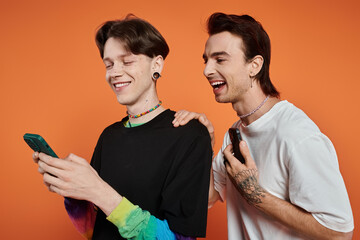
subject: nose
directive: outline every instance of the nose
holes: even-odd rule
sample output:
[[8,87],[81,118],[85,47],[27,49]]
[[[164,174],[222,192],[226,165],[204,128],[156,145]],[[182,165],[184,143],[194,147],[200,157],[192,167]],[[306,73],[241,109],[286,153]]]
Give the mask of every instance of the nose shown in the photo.
[[109,71],[109,73],[108,71],[110,77],[114,79],[118,78],[119,77],[123,76],[124,72],[123,65],[121,64],[119,64],[115,62],[113,66]]
[[209,78],[213,73],[214,75],[215,70],[213,64],[212,65],[211,61],[208,61],[205,66],[203,73],[205,77]]

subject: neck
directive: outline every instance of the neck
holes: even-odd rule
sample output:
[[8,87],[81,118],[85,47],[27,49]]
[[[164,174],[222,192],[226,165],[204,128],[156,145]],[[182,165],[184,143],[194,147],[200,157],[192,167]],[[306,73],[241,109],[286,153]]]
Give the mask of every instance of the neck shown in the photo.
[[[140,101],[133,105],[127,105],[127,113],[132,115],[136,115],[147,112],[148,111],[153,108],[158,104],[159,104],[159,100],[157,97],[151,100],[146,100]],[[149,121],[158,115],[166,109],[161,105],[155,109],[143,115],[136,118],[129,118],[130,123],[135,123],[133,124],[141,123],[145,123]]]
[[233,108],[237,113],[238,116],[240,116],[248,114],[256,110],[254,113],[248,116],[241,118],[241,120],[244,125],[248,125],[250,124],[259,118],[271,109],[276,103],[280,101],[278,98],[273,97],[269,97],[267,101],[259,108],[258,108],[264,101],[267,97],[262,91],[257,92],[259,93],[254,93],[232,104]]

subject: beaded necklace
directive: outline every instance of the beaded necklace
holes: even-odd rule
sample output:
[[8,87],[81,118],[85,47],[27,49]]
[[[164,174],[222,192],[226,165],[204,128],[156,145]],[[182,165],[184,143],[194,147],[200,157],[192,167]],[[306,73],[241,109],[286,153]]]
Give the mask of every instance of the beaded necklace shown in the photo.
[[240,124],[244,127],[245,127],[247,126],[243,124],[243,118],[245,118],[253,114],[262,107],[269,98],[269,96],[267,96],[259,106],[254,109],[254,110],[249,113],[242,115],[238,115],[238,116],[240,119]]
[[153,111],[159,107],[160,105],[161,107],[162,101],[159,101],[159,103],[157,105],[150,109],[142,113],[136,115],[132,115],[127,112],[129,118],[138,118],[147,114]]
[[269,98],[269,96],[267,96],[259,106],[254,109],[254,110],[249,113],[243,115],[239,115],[237,116],[241,119],[249,116],[253,114],[262,107]]

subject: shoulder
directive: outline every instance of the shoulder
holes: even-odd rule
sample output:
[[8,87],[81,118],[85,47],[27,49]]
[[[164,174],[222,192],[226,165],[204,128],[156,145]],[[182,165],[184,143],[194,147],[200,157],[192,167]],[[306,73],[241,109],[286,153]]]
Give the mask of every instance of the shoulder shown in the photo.
[[210,137],[210,136],[206,127],[197,120],[195,119],[189,121],[186,125],[180,126],[175,128],[172,123],[173,119],[174,121],[174,116],[175,112],[170,110],[168,115],[169,119],[168,120],[171,125],[171,129],[172,127],[176,133],[182,135],[195,137],[196,136]]
[[317,125],[308,117],[306,113],[292,104],[288,102],[282,106],[278,109],[278,113],[276,117],[276,128],[279,135],[285,138],[295,139],[299,140],[307,138],[312,135],[317,135],[321,133]]
[[123,128],[124,126],[122,120],[114,123],[113,123],[106,127],[105,128],[102,132],[100,136],[100,139],[113,134],[116,131]]
[[295,149],[302,149],[305,151],[310,151],[313,149],[316,153],[316,149],[320,152],[320,146],[327,149],[334,155],[334,148],[330,139],[326,135],[322,133],[317,125],[308,117],[306,113],[289,102],[285,108],[280,110],[276,120],[276,133],[275,135],[278,140],[279,141],[287,146],[287,148],[291,153]]
[[177,134],[181,135],[183,140],[192,142],[196,141],[198,145],[199,144],[209,144],[211,147],[211,138],[209,133],[206,127],[203,125],[197,120],[190,120],[186,125],[177,127],[176,132],[178,133]]

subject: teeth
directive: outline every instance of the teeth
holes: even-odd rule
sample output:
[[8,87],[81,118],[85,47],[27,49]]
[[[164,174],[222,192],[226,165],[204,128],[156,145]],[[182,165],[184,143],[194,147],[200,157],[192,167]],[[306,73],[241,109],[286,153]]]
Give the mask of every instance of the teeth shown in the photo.
[[222,81],[216,81],[218,82],[213,82],[212,81],[211,86],[215,86],[220,85],[226,83]]
[[121,87],[126,86],[130,84],[129,82],[125,83],[118,83],[113,85],[118,88],[119,87]]

